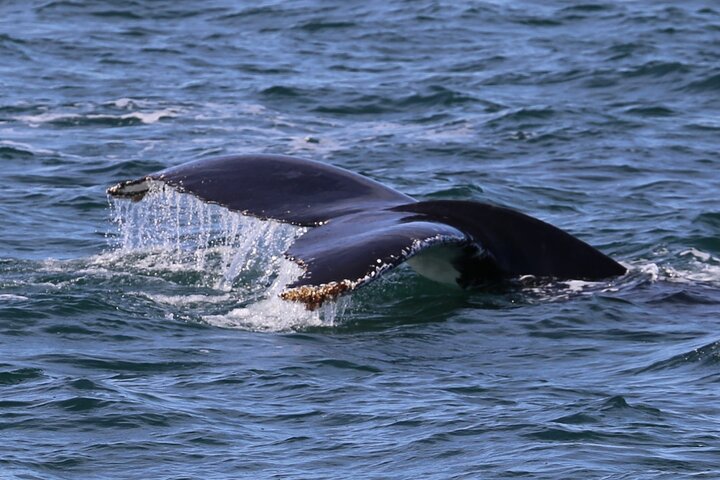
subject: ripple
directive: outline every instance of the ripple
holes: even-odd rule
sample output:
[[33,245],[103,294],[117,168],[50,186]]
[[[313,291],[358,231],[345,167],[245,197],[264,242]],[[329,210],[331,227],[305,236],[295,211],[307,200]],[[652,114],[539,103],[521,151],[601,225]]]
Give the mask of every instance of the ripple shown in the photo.
[[354,370],[362,372],[373,373],[380,373],[381,370],[373,366],[367,365],[363,365],[348,361],[344,360],[336,359],[324,359],[313,362],[315,364],[320,367],[330,367],[338,369],[343,369]]
[[568,415],[552,420],[552,422],[573,425],[594,424],[599,422],[599,419],[590,415],[580,413]]
[[690,91],[701,92],[711,92],[715,91],[720,90],[720,73],[718,73],[706,77],[706,78],[689,83],[688,85],[684,87],[684,90]]
[[559,12],[566,13],[575,13],[573,12],[587,13],[604,12],[613,10],[616,8],[615,5],[610,4],[594,3],[582,3],[580,4],[562,8]]
[[174,414],[140,413],[132,414],[124,413],[122,414],[107,414],[97,417],[90,417],[87,422],[91,425],[93,430],[97,428],[104,429],[132,429],[144,427],[164,428],[172,426],[175,421],[184,419],[187,415]]
[[452,90],[442,86],[434,85],[424,89],[424,93],[417,93],[395,101],[398,107],[405,107],[417,105],[429,107],[436,106],[446,106],[459,105],[474,102],[475,100],[472,96],[466,95]]
[[[694,222],[716,229],[720,229],[720,211],[718,212],[704,212],[700,214],[695,217]],[[700,253],[694,253],[695,255],[699,255],[706,260],[710,260],[710,257],[706,254]]]
[[421,91],[400,97],[390,97],[346,91],[330,90],[326,88],[314,89],[276,85],[262,90],[260,93],[264,96],[274,99],[297,99],[299,103],[305,104],[314,99],[323,99],[321,104],[312,108],[313,112],[324,114],[337,114],[358,115],[377,114],[391,112],[400,112],[423,109],[433,107],[448,107],[476,102],[476,98],[438,85],[432,85],[421,90]]
[[275,85],[264,89],[260,92],[262,95],[274,97],[301,97],[305,96],[306,92],[299,88],[279,85]]
[[0,371],[0,385],[13,385],[23,383],[27,381],[33,381],[38,379],[44,377],[44,373],[42,369],[36,368],[22,368],[20,369]]
[[504,112],[495,119],[489,121],[488,123],[492,125],[504,123],[522,123],[522,122],[543,120],[550,119],[558,113],[553,109],[548,107],[536,107],[534,108],[522,108]]
[[18,147],[13,147],[5,145],[0,144],[0,159],[11,160],[22,158],[28,158],[34,156],[33,152],[28,150],[23,149]]
[[104,408],[113,404],[114,402],[88,397],[74,397],[66,399],[52,402],[45,405],[55,406],[70,412],[84,412],[96,410]]
[[649,304],[663,304],[686,305],[718,305],[718,300],[706,294],[705,295],[685,290],[669,293],[664,293],[659,296],[648,301]]
[[[95,2],[44,0],[32,3],[4,2],[0,41],[0,295],[2,473],[20,478],[254,478],[259,477],[372,478],[634,478],[714,476],[719,438],[717,308],[720,303],[720,227],[717,93],[720,89],[717,7],[695,4],[584,0],[580,2],[383,2],[326,4],[312,0],[196,4],[166,1]],[[111,183],[211,155],[258,152],[291,153],[296,150],[309,158],[346,166],[421,197],[475,199],[513,205],[563,226],[629,265],[628,275],[606,282],[542,282],[530,278],[508,288],[473,291],[446,290],[405,268],[322,315],[294,312],[271,295],[282,266],[266,259],[284,251],[249,239],[267,238],[261,226],[191,207],[214,234],[176,213],[178,197],[127,205],[124,228],[111,228],[104,190]]]
[[633,437],[630,435],[616,434],[600,430],[587,429],[581,430],[573,430],[557,428],[545,428],[526,435],[529,438],[545,441],[556,442],[603,442],[618,441],[631,438]]
[[313,21],[305,22],[293,28],[310,32],[316,32],[324,30],[340,30],[352,28],[357,26],[357,24],[353,22],[341,21],[318,21],[317,20]]
[[691,72],[691,68],[684,63],[676,62],[651,61],[644,64],[623,72],[623,76],[628,77],[641,77],[645,76],[656,77],[662,77],[673,74],[683,74]]
[[626,113],[643,117],[667,117],[672,116],[677,114],[672,109],[662,106],[640,106],[636,107],[633,107],[626,110]]
[[81,378],[70,382],[70,386],[76,389],[81,390],[88,390],[105,389],[102,387],[96,383],[89,379]]
[[115,358],[99,358],[81,357],[59,354],[39,356],[43,361],[55,364],[65,364],[88,370],[139,373],[161,373],[171,371],[191,370],[198,367],[205,365],[205,362],[193,361],[139,361],[123,360]]
[[130,10],[103,10],[99,11],[93,11],[90,15],[101,18],[106,18],[126,20],[140,20],[144,18],[143,16],[137,14]]
[[715,367],[720,361],[720,341],[715,341],[705,345],[673,356],[667,359],[658,361],[648,366],[637,370],[638,373],[669,370],[678,368],[691,366],[708,367]]

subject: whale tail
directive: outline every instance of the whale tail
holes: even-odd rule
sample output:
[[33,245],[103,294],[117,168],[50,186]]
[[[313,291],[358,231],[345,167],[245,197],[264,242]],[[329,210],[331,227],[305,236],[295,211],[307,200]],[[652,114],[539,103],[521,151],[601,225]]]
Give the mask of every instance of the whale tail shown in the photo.
[[304,226],[315,226],[291,245],[285,256],[302,266],[304,273],[281,293],[283,299],[302,302],[311,309],[370,282],[406,261],[446,246],[450,276],[461,286],[481,284],[487,281],[524,275],[562,279],[598,280],[624,274],[625,267],[579,239],[549,224],[511,209],[479,202],[447,200],[421,202],[367,178],[340,168],[312,161],[283,156],[262,155],[227,157],[191,162],[137,179],[120,183],[108,189],[108,195],[140,201],[154,181],[246,215]]

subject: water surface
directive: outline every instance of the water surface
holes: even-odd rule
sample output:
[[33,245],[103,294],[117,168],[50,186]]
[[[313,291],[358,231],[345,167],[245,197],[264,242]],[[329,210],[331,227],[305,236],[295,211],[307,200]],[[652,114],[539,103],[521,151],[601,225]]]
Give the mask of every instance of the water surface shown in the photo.
[[[717,478],[720,474],[719,347],[717,324],[720,301],[720,169],[720,9],[710,2],[430,1],[353,2],[91,1],[46,0],[0,4],[0,329],[0,477],[24,479],[117,478],[649,478]],[[507,292],[459,292],[440,287],[404,269],[316,316],[276,300],[277,283],[294,274],[280,253],[298,232],[278,224],[261,225],[168,193],[147,204],[110,205],[104,193],[109,184],[187,161],[226,154],[263,152],[299,155],[355,170],[420,199],[471,199],[511,206],[570,231],[629,266],[628,276],[605,283],[551,283]]]

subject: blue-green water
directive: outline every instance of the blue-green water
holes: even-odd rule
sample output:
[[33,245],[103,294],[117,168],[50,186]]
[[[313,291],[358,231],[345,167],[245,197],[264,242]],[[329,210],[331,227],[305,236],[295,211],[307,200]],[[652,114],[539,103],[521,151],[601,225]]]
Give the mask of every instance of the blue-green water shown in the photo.
[[[0,477],[24,479],[129,478],[544,478],[720,478],[720,169],[720,7],[713,2],[423,1],[320,2],[311,0],[238,2],[43,0],[0,4]],[[111,183],[187,161],[225,153],[291,153],[355,170],[416,197],[474,199],[509,205],[570,231],[628,265],[629,275],[611,282],[543,285],[510,292],[458,292],[442,288],[404,268],[319,317],[290,309],[274,296],[273,278],[285,275],[283,262],[272,256],[294,232],[248,221],[170,196],[145,205],[110,205],[103,191]],[[178,230],[176,203],[208,222]],[[250,252],[233,266],[238,251]]]

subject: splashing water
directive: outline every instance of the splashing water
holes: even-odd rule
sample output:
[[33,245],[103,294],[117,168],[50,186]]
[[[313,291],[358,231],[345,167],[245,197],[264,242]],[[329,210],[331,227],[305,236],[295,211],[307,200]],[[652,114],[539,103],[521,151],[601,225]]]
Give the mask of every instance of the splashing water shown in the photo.
[[[284,301],[278,297],[284,287],[302,274],[302,268],[284,257],[284,253],[305,229],[273,221],[265,221],[239,214],[216,205],[203,203],[191,195],[180,193],[156,181],[142,202],[112,201],[113,217],[117,230],[111,241],[114,247],[110,260],[117,263],[124,271],[149,278],[136,294],[164,307],[177,310],[169,317],[186,316],[217,326],[265,331],[280,331],[300,328],[331,326],[344,315],[349,304],[349,297],[325,304],[319,311],[309,312],[302,304]],[[520,282],[527,302],[563,301],[575,296],[627,291],[647,282],[700,282],[718,285],[720,260],[706,253],[691,249],[678,254],[684,265],[676,268],[645,261],[637,265],[627,265],[630,273],[622,278],[599,282],[589,282],[577,280],[536,284],[531,277],[528,282]],[[165,280],[158,285],[157,279]]]
[[315,312],[308,311],[304,305],[283,300],[278,297],[284,287],[302,274],[302,268],[284,257],[284,253],[305,229],[273,221],[266,221],[242,215],[212,204],[207,204],[190,195],[180,193],[156,181],[141,202],[111,200],[112,218],[118,232],[110,235],[113,249],[110,254],[118,265],[141,275],[161,278],[172,287],[194,288],[197,292],[177,294],[145,290],[137,294],[154,302],[181,309],[184,313],[193,308],[195,316],[203,321],[217,326],[268,331],[277,331],[314,326],[332,326],[347,304],[348,300],[329,304]]

